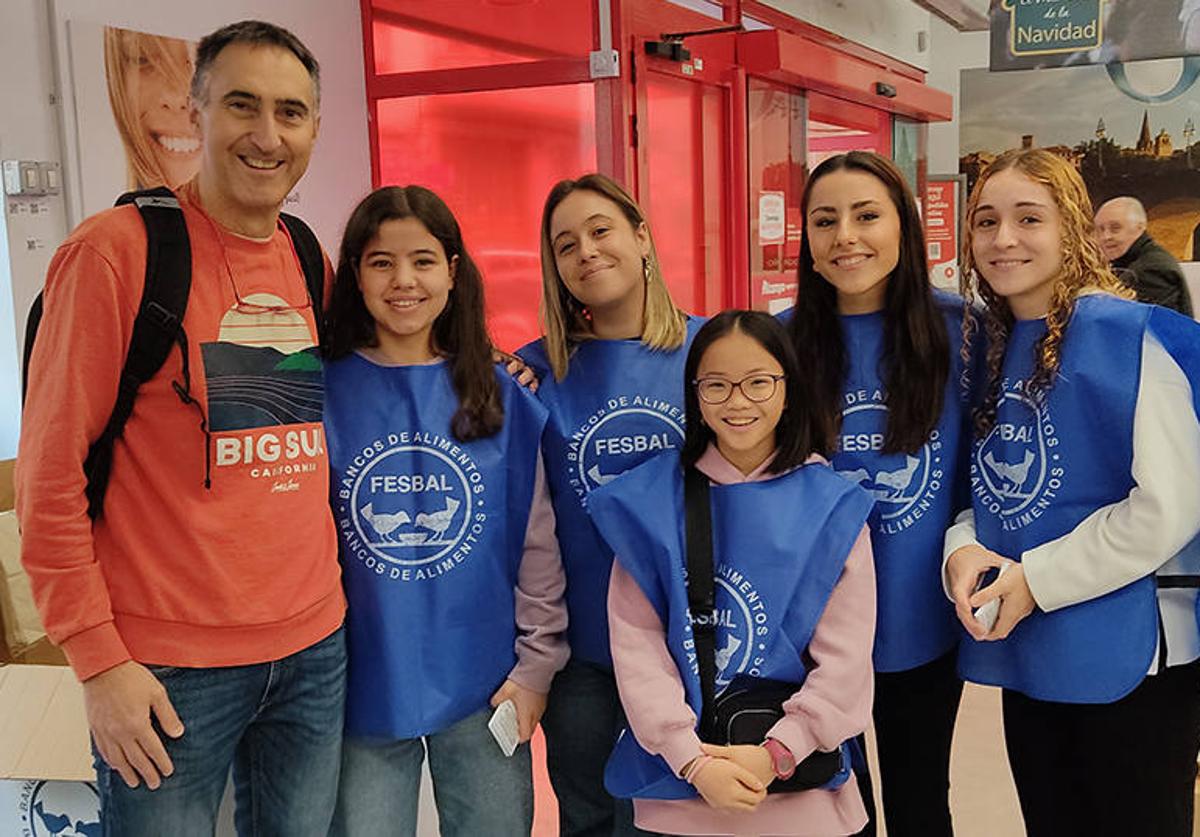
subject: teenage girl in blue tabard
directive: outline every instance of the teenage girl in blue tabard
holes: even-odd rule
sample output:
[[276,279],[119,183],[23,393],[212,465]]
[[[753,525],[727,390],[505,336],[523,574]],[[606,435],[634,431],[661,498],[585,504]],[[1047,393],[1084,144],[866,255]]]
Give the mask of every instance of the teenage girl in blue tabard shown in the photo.
[[[608,603],[615,670],[629,723],[608,763],[605,782],[614,793],[634,798],[637,824],[669,834],[759,834],[825,837],[855,833],[868,819],[844,741],[862,733],[870,718],[875,586],[867,521],[874,501],[867,492],[838,477],[815,451],[831,430],[815,404],[811,378],[800,369],[785,329],[767,313],[733,310],[713,316],[697,333],[685,366],[687,429],[684,449],[655,457],[592,493],[589,509],[595,523],[616,554]],[[760,708],[764,683],[791,684],[764,737],[715,747],[709,730],[698,728],[703,694],[695,655],[702,616],[713,626],[714,691],[717,696],[758,689]],[[684,468],[693,469],[707,487],[712,533],[713,606],[708,615],[690,607]],[[842,752],[840,771],[820,789],[767,795],[767,790],[817,749]]]
[[837,471],[872,494],[877,502],[870,522],[876,562],[878,613],[874,653],[876,688],[873,712],[887,831],[893,837],[948,837],[953,834],[948,799],[951,740],[963,685],[954,668],[959,626],[942,590],[939,571],[944,532],[966,500],[967,437],[963,425],[966,414],[960,351],[962,299],[933,290],[929,283],[921,223],[913,193],[892,161],[875,153],[856,151],[826,159],[812,173],[801,202],[804,220],[797,301],[788,325],[803,368],[814,376],[822,407],[838,430],[831,461]]
[[623,188],[604,175],[590,174],[556,184],[547,198],[541,222],[542,295],[541,312],[545,336],[518,352],[541,378],[538,396],[550,412],[543,447],[566,573],[571,660],[554,680],[544,721],[550,778],[559,802],[561,835],[635,833],[629,803],[611,798],[603,787],[603,768],[624,722],[612,669],[605,605],[613,554],[594,529],[586,511],[588,492],[659,452],[680,447],[683,439],[682,370],[687,346],[699,323],[675,307],[661,274],[651,232],[643,212]]
[[[968,204],[963,273],[968,290],[977,290],[986,305],[981,326],[969,316],[967,337],[987,344],[986,396],[975,418],[975,445],[971,462],[973,510],[965,511],[946,537],[948,590],[970,635],[960,647],[960,670],[968,680],[1002,687],[1005,742],[1029,837],[1151,834],[1161,837],[1190,836],[1197,754],[1200,747],[1200,647],[1194,582],[1200,570],[1200,428],[1196,406],[1200,388],[1200,325],[1173,312],[1129,301],[1133,295],[1113,276],[1093,237],[1092,208],[1080,173],[1069,162],[1043,149],[1007,151],[982,173]],[[999,599],[999,613],[990,631],[973,610]],[[998,580],[974,594],[982,572],[1003,567]]]
[[[333,481],[331,499],[338,526],[347,600],[348,679],[346,733],[334,833],[344,835],[415,834],[422,762],[428,754],[442,835],[528,835],[532,825],[532,778],[528,741],[541,717],[552,677],[566,661],[564,583],[539,447],[547,411],[495,363],[485,324],[482,281],[449,208],[429,190],[411,186],[378,189],[361,202],[346,225],[327,324],[325,421]],[[504,755],[487,727],[494,707],[512,700],[521,743],[511,758]]]

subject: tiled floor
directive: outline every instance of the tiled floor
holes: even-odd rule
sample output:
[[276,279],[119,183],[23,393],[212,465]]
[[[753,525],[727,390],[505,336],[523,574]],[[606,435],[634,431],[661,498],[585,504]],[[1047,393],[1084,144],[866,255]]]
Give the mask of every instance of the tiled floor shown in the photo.
[[[956,729],[951,771],[951,801],[956,837],[1024,837],[1015,790],[1005,756],[1001,723],[999,690],[968,684],[965,689]],[[535,767],[537,803],[534,837],[555,837],[557,812],[543,767]],[[427,794],[423,800],[420,835],[436,835],[436,815],[432,810],[431,799]],[[538,756],[544,751],[540,741],[535,740],[535,763],[543,760]],[[886,836],[886,827],[880,827],[879,836]],[[1195,833],[1200,837],[1200,827]]]

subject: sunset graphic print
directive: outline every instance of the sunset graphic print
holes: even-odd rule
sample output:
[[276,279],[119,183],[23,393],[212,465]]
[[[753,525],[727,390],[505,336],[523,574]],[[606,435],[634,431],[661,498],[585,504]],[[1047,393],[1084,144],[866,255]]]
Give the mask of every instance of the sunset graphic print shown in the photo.
[[215,432],[294,424],[314,423],[322,421],[323,385],[321,361],[309,327],[300,310],[287,308],[287,302],[272,294],[257,293],[244,297],[245,304],[265,310],[245,311],[232,306],[222,318],[217,342],[203,344],[201,348],[207,380],[210,429]]

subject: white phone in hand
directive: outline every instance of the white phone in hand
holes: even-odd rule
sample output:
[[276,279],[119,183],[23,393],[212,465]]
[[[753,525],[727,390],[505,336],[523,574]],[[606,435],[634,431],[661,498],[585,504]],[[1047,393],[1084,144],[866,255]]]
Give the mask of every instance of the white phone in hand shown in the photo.
[[515,705],[510,698],[501,703],[494,711],[488,723],[488,729],[506,757],[511,757],[519,744],[519,725]]
[[[996,598],[973,610],[974,617],[988,632],[992,630],[997,620],[1000,607],[1000,598]],[[1010,565],[1006,563],[998,568],[993,568],[981,574],[975,588],[975,593],[995,583],[1007,570]]]

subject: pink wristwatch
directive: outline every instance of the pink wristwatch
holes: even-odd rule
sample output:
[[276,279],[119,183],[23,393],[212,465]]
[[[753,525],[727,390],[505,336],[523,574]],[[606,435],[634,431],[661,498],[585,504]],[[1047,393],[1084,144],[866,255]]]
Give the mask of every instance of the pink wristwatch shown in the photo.
[[796,768],[796,762],[793,754],[783,743],[773,738],[767,738],[762,745],[770,755],[772,759],[774,772],[777,778],[785,781],[791,778]]

